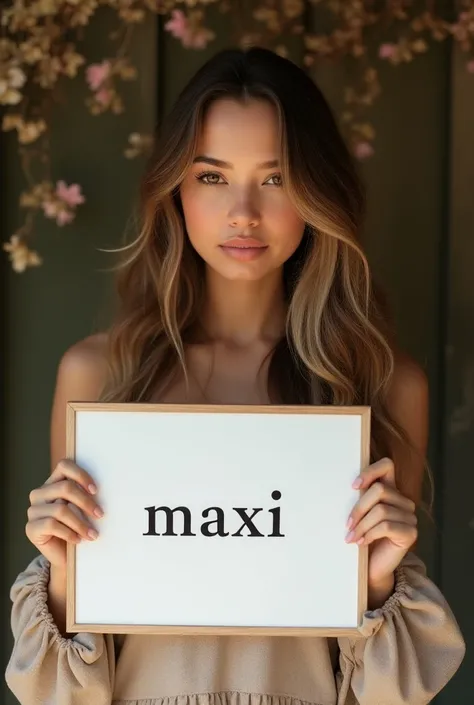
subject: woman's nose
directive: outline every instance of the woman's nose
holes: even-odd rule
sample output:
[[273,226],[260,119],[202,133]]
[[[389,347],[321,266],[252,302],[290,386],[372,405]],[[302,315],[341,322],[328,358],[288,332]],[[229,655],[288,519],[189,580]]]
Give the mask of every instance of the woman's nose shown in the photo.
[[247,195],[246,196],[239,198],[232,206],[228,214],[229,224],[233,227],[238,227],[242,228],[247,227],[255,227],[260,223],[261,217],[260,209],[258,208],[258,204]]

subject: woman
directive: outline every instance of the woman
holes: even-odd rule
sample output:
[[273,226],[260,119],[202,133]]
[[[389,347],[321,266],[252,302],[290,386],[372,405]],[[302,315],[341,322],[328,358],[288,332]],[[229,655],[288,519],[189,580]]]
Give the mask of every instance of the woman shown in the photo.
[[[363,193],[351,160],[325,100],[310,79],[291,62],[256,47],[246,52],[228,50],[212,58],[181,93],[151,158],[141,189],[141,233],[127,249],[118,284],[120,307],[110,331],[78,343],[65,353],[59,368],[52,420],[52,475],[30,495],[26,533],[40,553],[12,586],[14,647],[7,670],[7,683],[22,704],[80,705],[133,704],[259,705],[308,702],[320,705],[424,705],[448,682],[463,659],[464,642],[448,605],[410,550],[417,537],[415,508],[419,501],[427,439],[427,383],[419,367],[395,350],[378,294],[374,291],[359,240],[364,208]],[[94,499],[93,477],[64,458],[65,404],[67,400],[260,404],[276,403],[370,404],[372,408],[372,460],[355,484],[365,490],[348,518],[347,541],[369,545],[369,605],[358,638],[177,637],[65,634],[65,542],[96,539],[65,501],[93,516],[101,511]]]

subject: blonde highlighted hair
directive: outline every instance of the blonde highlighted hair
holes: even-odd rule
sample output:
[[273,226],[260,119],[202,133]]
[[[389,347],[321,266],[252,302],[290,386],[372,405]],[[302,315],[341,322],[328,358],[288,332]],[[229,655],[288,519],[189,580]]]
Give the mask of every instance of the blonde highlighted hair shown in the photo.
[[205,281],[203,262],[192,247],[186,233],[179,193],[180,185],[195,156],[198,137],[209,105],[220,98],[242,101],[257,99],[270,101],[277,111],[281,132],[281,165],[284,187],[306,226],[300,246],[284,267],[284,281],[288,307],[286,333],[273,350],[269,364],[268,389],[273,403],[304,404],[370,405],[372,409],[372,461],[390,454],[391,439],[406,439],[389,414],[387,399],[394,369],[393,341],[382,297],[374,286],[359,238],[365,211],[364,190],[326,100],[312,80],[290,61],[262,48],[222,51],[205,64],[182,91],[157,138],[142,181],[139,206],[140,228],[137,238],[123,249],[123,258],[117,280],[119,309],[108,334],[110,373],[102,400],[128,402],[149,401],[181,374],[186,375],[185,345],[193,340],[203,301]]

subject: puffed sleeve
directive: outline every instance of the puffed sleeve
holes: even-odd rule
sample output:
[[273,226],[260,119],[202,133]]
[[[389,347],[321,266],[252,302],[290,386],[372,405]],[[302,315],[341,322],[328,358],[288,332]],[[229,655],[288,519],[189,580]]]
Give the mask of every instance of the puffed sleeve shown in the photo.
[[465,653],[465,643],[450,607],[436,586],[427,576],[423,562],[410,552],[396,571],[394,592],[381,608],[365,612],[360,629],[360,635],[355,638],[339,638],[341,678],[338,704],[344,705],[355,701],[363,705],[427,705],[458,670]]
[[80,633],[68,639],[62,636],[49,611],[47,601],[49,574],[49,564],[43,556],[37,556],[21,574],[19,574],[10,591],[12,603],[11,622],[14,644],[5,674],[7,685],[22,705],[111,705],[115,666],[114,642],[112,635]]

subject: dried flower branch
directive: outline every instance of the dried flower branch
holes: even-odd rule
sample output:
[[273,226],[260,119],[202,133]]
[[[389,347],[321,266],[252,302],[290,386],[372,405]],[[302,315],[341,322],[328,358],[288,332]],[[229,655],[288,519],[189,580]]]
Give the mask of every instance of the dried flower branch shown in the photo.
[[[377,67],[382,61],[398,67],[429,51],[430,43],[451,39],[466,54],[466,70],[474,75],[474,0],[461,0],[457,19],[451,23],[437,12],[433,0],[427,0],[424,11],[419,12],[413,0],[391,0],[376,4],[368,0],[311,0],[312,5],[323,8],[333,16],[332,30],[319,34],[305,32],[306,3],[301,0],[255,0],[246,13],[242,4],[223,0],[30,0],[27,4],[17,1],[1,11],[0,62],[0,104],[6,107],[1,129],[16,134],[21,165],[28,188],[20,196],[20,206],[26,211],[24,222],[3,246],[16,273],[41,264],[41,256],[28,245],[34,234],[35,219],[41,215],[63,227],[73,221],[78,207],[86,201],[79,185],[52,178],[49,151],[50,120],[60,79],[85,80],[90,90],[84,105],[92,115],[121,114],[125,108],[120,92],[121,82],[136,80],[140,76],[128,57],[135,27],[155,15],[164,17],[164,29],[190,51],[202,50],[215,39],[215,32],[206,24],[206,12],[212,4],[223,13],[233,13],[234,43],[244,47],[257,44],[271,48],[283,56],[290,54],[284,38],[301,34],[305,50],[304,63],[308,70],[324,61],[351,61],[355,68],[353,83],[344,89],[345,106],[340,118],[350,147],[357,158],[363,161],[374,154],[375,130],[366,115],[382,91]],[[120,28],[109,36],[116,45],[116,52],[91,65],[79,51],[78,44],[84,30],[102,6],[116,11]],[[151,147],[153,136],[135,131],[122,153],[128,160],[145,155]],[[386,38],[374,51],[374,31]]]

